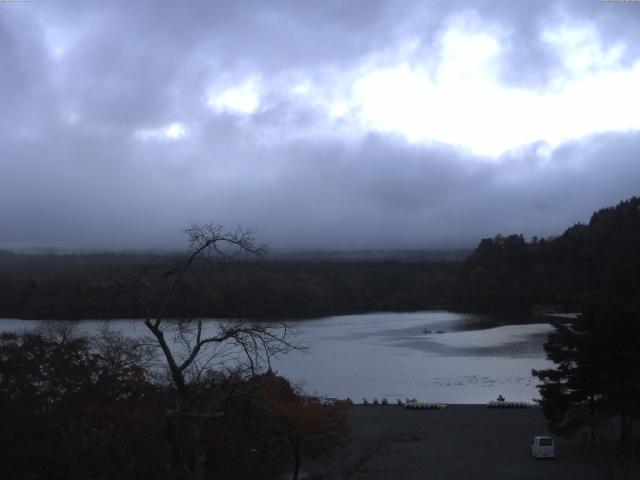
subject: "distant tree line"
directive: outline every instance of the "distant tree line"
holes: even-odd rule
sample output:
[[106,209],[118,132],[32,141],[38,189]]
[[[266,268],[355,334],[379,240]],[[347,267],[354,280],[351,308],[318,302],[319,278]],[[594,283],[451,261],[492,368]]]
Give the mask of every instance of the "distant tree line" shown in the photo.
[[615,206],[595,212],[587,225],[578,224],[570,228],[558,237],[547,239],[533,238],[529,243],[521,235],[497,236],[492,239],[484,239],[463,264],[455,285],[452,303],[461,307],[487,309],[528,309],[537,305],[556,305],[571,309],[578,309],[598,298],[616,297],[619,301],[637,303],[640,299],[640,198],[634,197]]
[[[233,261],[198,265],[190,276],[183,281],[169,312],[171,316],[291,318],[379,310],[411,310],[446,307],[449,303],[459,264],[452,263],[380,261],[358,262],[304,262],[272,261],[268,259],[261,261]],[[162,272],[169,269],[176,258],[171,256],[85,255],[50,256],[6,254],[0,254],[0,317],[44,319],[119,318],[142,318],[145,314],[136,303],[114,289],[114,277],[143,282],[145,277],[141,273]]]
[[[475,250],[462,262],[414,261],[287,261],[283,260],[237,261],[198,266],[190,277],[184,280],[171,308],[172,316],[289,318],[372,311],[442,308],[474,310],[530,310],[538,306],[554,306],[575,310],[595,298],[615,296],[621,301],[637,302],[640,297],[640,256],[637,251],[640,240],[640,198],[634,197],[615,206],[595,212],[587,225],[577,224],[555,238],[526,240],[519,234],[483,239]],[[138,305],[113,289],[113,276],[139,278],[141,271],[161,271],[177,259],[176,255],[110,254],[75,255],[26,255],[0,251],[0,317],[31,318],[142,318],[143,314]]]

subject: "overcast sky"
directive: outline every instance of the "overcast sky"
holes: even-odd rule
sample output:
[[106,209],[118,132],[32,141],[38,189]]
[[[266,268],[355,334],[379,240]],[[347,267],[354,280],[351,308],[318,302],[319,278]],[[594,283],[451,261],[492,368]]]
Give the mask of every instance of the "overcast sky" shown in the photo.
[[186,243],[181,230],[196,221],[255,227],[259,238],[277,248],[454,248],[476,245],[482,237],[513,233],[549,236],[590,217],[591,212],[640,192],[640,3],[591,0],[559,1],[292,0],[284,1],[33,1],[0,3],[0,246],[109,248],[180,247]]

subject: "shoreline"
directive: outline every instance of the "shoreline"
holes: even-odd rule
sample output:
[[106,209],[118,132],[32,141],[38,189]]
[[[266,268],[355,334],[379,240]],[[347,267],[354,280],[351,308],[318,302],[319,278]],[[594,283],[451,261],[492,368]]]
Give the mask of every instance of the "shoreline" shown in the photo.
[[[435,304],[434,305],[411,308],[349,308],[330,310],[319,310],[295,311],[261,314],[238,311],[234,312],[214,312],[210,315],[204,316],[200,315],[194,316],[193,320],[201,319],[208,320],[242,319],[250,321],[281,321],[300,322],[308,320],[316,320],[331,317],[376,314],[403,314],[444,311],[461,314],[497,316],[510,315],[523,315],[529,317],[536,318],[531,308],[506,309],[497,309],[493,310],[483,309],[474,310],[466,306]],[[144,321],[145,317],[134,313],[130,315],[73,315],[67,316],[54,314],[48,315],[23,316],[19,315],[7,315],[0,313],[0,320],[41,321],[110,321],[131,320]],[[184,317],[174,316],[165,320],[179,319]],[[560,313],[555,315],[565,315]]]

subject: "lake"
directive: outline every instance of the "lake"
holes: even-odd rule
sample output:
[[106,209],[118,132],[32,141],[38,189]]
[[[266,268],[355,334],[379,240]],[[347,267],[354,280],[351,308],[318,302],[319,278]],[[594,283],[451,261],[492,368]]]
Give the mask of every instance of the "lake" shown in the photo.
[[[359,404],[364,397],[369,400],[386,398],[391,401],[408,398],[449,403],[486,403],[501,394],[509,401],[530,401],[539,396],[530,370],[546,368],[554,365],[545,358],[543,347],[546,336],[553,328],[551,324],[528,318],[496,317],[441,311],[425,311],[406,313],[376,313],[336,316],[295,322],[297,340],[310,348],[306,353],[294,352],[275,361],[272,368],[299,385],[308,393],[341,398],[351,398]],[[112,328],[133,336],[146,335],[146,329],[140,320],[113,320],[108,323]],[[11,331],[35,328],[41,322],[0,319],[0,331]],[[89,333],[104,325],[103,321],[86,320],[79,322],[80,331]]]

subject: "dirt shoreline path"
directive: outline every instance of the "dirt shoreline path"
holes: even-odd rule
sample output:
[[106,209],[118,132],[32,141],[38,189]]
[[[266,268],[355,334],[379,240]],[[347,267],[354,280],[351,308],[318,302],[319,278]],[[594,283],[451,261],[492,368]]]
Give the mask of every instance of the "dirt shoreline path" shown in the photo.
[[355,478],[360,479],[412,479],[482,480],[551,479],[578,480],[602,478],[594,467],[589,464],[581,451],[579,442],[569,442],[557,439],[557,458],[553,460],[537,460],[530,457],[529,444],[533,435],[547,433],[545,421],[540,408],[518,409],[500,409],[488,408],[484,405],[450,405],[446,410],[425,410],[411,411],[398,406],[373,406],[353,405],[349,410],[348,414],[353,436],[364,442],[373,442],[385,436],[391,439],[390,444],[370,460]]

